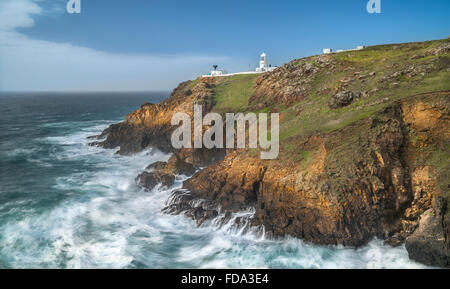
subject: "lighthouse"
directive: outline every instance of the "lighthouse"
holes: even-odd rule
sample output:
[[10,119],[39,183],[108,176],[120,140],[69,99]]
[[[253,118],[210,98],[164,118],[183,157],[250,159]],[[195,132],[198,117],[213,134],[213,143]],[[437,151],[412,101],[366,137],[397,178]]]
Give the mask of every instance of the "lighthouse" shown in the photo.
[[268,68],[267,56],[265,52],[263,52],[260,57],[261,58],[260,63],[260,69],[263,70],[267,68]]
[[259,67],[257,69],[256,67],[256,72],[262,72],[271,71],[275,69],[275,67],[270,67],[272,66],[268,64],[267,54],[264,52],[263,52],[260,57]]

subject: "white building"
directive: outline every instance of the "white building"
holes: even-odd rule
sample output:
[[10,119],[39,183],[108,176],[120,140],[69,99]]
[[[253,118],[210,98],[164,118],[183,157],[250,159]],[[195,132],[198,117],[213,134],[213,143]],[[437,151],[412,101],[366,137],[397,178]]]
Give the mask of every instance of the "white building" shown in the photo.
[[225,74],[227,74],[227,72],[223,70],[212,70],[211,72],[210,70],[210,75],[213,76],[221,76]]
[[268,64],[267,55],[265,52],[263,52],[260,57],[260,61],[259,64],[260,64],[258,68],[256,68],[256,72],[263,72],[272,71],[277,67],[272,67],[272,66]]
[[[358,46],[354,49],[343,50],[343,49],[336,50],[336,53],[339,53],[347,51],[352,51],[361,50],[365,48],[365,46]],[[323,48],[323,54],[329,54],[333,52],[333,50],[329,48],[325,48],[324,50]]]

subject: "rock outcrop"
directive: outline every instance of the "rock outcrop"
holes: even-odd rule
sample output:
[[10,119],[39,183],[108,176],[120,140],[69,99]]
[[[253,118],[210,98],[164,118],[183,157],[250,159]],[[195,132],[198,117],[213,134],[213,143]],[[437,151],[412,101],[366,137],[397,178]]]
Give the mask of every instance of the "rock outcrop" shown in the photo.
[[449,225],[443,223],[443,215],[435,215],[435,210],[431,209],[422,214],[417,230],[410,236],[406,240],[406,247],[409,253],[409,257],[424,264],[432,266],[446,267],[450,267],[450,250],[447,242],[448,236],[444,230],[444,226]]
[[340,92],[334,95],[331,99],[329,103],[329,107],[332,109],[335,109],[347,106],[351,104],[355,98],[356,96],[354,95],[356,94],[351,91],[343,91],[345,92]]
[[168,187],[172,186],[175,180],[176,175],[184,175],[189,176],[193,175],[196,170],[193,164],[186,162],[186,160],[181,153],[176,153],[171,156],[168,162],[157,162],[150,165],[146,168],[146,171],[139,175],[137,179],[139,185],[149,190],[153,189],[156,186],[161,183],[164,186]]
[[186,113],[192,117],[193,115],[193,108],[195,104],[202,105],[205,113],[210,111],[213,105],[213,93],[211,86],[208,82],[184,82],[177,87],[168,99],[158,104],[145,103],[141,108],[126,116],[125,121],[121,123],[112,125],[101,134],[98,138],[107,138],[103,141],[91,143],[96,145],[111,149],[119,147],[118,154],[128,154],[138,152],[147,147],[155,147],[164,152],[172,152],[173,148],[171,144],[171,134],[177,128],[171,125],[172,116],[178,112]]
[[307,59],[300,59],[292,61],[275,70],[271,73],[264,74],[257,80],[254,94],[249,101],[249,105],[266,107],[276,103],[282,103],[286,105],[291,105],[309,96],[313,93],[314,79],[318,74],[327,71],[329,74],[336,70],[336,60],[329,55],[322,55],[315,58],[313,62]]

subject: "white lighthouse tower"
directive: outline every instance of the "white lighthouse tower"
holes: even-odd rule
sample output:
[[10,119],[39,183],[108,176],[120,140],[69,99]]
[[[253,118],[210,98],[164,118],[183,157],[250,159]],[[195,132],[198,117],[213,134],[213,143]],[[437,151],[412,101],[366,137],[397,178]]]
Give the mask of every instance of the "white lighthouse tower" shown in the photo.
[[260,63],[260,69],[263,70],[269,67],[268,66],[267,56],[265,52],[263,52],[260,57],[261,58]]
[[271,71],[276,68],[274,67],[272,67],[268,64],[267,55],[265,52],[263,52],[260,57],[260,61],[259,64],[260,64],[258,68],[256,68],[256,72],[262,72]]

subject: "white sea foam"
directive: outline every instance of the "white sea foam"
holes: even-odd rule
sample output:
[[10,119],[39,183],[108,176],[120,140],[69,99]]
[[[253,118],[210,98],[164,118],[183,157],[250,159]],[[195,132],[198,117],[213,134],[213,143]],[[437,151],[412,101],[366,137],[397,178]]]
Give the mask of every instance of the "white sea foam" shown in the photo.
[[38,148],[16,148],[18,149],[13,149],[15,150],[5,152],[6,155],[9,156],[13,157],[22,156],[28,156],[37,152],[38,150]]

